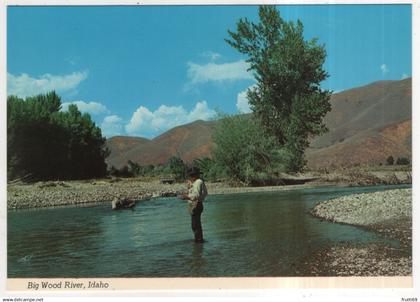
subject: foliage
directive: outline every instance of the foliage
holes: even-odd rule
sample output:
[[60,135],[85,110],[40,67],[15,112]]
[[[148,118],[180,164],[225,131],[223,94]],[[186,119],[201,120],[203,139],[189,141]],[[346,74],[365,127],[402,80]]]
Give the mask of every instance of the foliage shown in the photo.
[[393,156],[389,156],[386,160],[387,165],[393,165],[394,164],[394,160]]
[[79,179],[97,177],[106,175],[105,157],[110,153],[104,148],[105,140],[101,134],[101,130],[97,127],[88,114],[81,114],[75,105],[70,105],[67,112],[61,112],[61,99],[54,91],[44,95],[40,95],[24,99],[13,96],[8,96],[7,107],[7,149],[8,179],[14,179],[30,174],[35,178],[44,180],[51,179]]
[[125,165],[119,169],[117,169],[113,166],[109,169],[108,174],[115,177],[125,177],[123,178],[133,177],[135,176],[134,172],[130,169],[129,165]]
[[185,180],[186,178],[187,166],[183,161],[183,160],[178,157],[173,156],[173,157],[170,158],[167,165],[170,172],[176,180]]
[[186,174],[187,166],[180,158],[176,157],[171,157],[166,164],[156,165],[151,164],[142,166],[138,163],[128,160],[127,164],[118,169],[113,166],[109,169],[108,174],[117,177],[172,177],[179,181],[186,179]]
[[156,176],[156,174],[159,168],[159,166],[155,166],[151,164],[143,166],[138,166],[137,174],[135,175],[140,176]]
[[248,184],[255,183],[263,183],[269,181],[274,178],[278,177],[278,172],[283,171],[287,171],[290,163],[290,157],[285,149],[281,149],[275,137],[268,135],[261,135],[263,132],[262,126],[259,121],[251,116],[240,115],[234,116],[226,116],[220,120],[214,131],[213,138],[215,144],[213,155],[216,166],[224,167],[227,175],[234,180],[238,180]]
[[203,175],[204,179],[212,181],[219,181],[228,178],[225,167],[224,166],[217,163],[216,161],[209,158],[200,158],[202,159],[197,159],[193,161],[193,166],[198,167]]
[[108,171],[107,174],[113,176],[118,177],[119,175],[119,171],[115,166],[111,166]]
[[258,83],[248,90],[247,95],[251,108],[260,120],[265,131],[270,135],[275,137],[280,145],[286,149],[293,159],[291,168],[296,171],[300,170],[305,166],[304,151],[309,145],[309,138],[327,131],[323,118],[327,112],[331,110],[329,100],[331,93],[321,89],[320,84],[328,76],[322,67],[326,57],[325,46],[317,44],[316,38],[305,42],[303,35],[303,25],[299,20],[297,23],[284,21],[274,6],[261,6],[259,10],[260,23],[256,24],[246,19],[239,19],[236,32],[228,31],[230,38],[225,41],[241,53],[246,55],[250,70],[253,72]]
[[141,172],[141,166],[137,163],[134,162],[130,160],[128,160],[127,168],[127,172],[129,172],[129,175],[134,176],[139,176]]
[[199,169],[203,175],[206,175],[210,170],[214,164],[214,161],[211,159],[207,157],[206,158],[202,158],[196,159],[193,161],[193,166],[199,168]]
[[399,157],[396,162],[397,165],[408,165],[410,164],[410,160],[408,158],[404,157]]

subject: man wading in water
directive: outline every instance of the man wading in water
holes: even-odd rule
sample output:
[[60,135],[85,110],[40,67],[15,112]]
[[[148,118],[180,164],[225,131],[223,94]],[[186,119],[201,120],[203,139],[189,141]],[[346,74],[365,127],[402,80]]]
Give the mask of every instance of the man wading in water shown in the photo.
[[188,170],[188,189],[189,187],[188,194],[180,196],[182,197],[180,198],[188,201],[188,209],[191,215],[191,224],[192,228],[195,238],[195,243],[204,243],[203,237],[201,221],[201,214],[203,211],[203,202],[207,194],[207,189],[204,182],[200,177],[200,172],[198,168],[193,167]]

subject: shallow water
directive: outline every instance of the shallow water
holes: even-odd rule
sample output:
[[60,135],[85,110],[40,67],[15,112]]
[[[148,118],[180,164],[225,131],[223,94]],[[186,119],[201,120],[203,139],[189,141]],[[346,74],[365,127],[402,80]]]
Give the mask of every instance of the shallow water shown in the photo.
[[[267,193],[250,193],[209,196],[205,201],[202,219],[205,240],[205,244],[194,244],[186,202],[173,198],[159,199],[138,203],[134,211],[112,211],[109,204],[89,207],[73,207],[12,211],[8,211],[8,277],[160,277],[195,276],[297,276],[302,274],[299,268],[313,253],[316,249],[342,242],[360,243],[381,242],[386,241],[374,233],[355,227],[322,221],[311,216],[309,212],[316,202],[356,192],[368,192],[394,188],[395,186],[359,188],[343,188],[331,187]],[[395,245],[399,242],[386,242]]]

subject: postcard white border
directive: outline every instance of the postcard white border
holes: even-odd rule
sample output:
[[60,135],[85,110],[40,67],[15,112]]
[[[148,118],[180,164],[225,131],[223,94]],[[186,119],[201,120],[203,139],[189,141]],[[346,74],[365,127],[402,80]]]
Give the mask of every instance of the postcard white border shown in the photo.
[[[250,1],[244,0],[238,1],[214,0],[210,1],[186,0],[119,1],[115,0],[6,0],[0,7],[0,64],[1,68],[0,77],[0,88],[2,99],[0,110],[2,116],[0,124],[1,134],[0,167],[2,171],[0,178],[1,184],[0,239],[0,298],[13,297],[44,297],[46,302],[53,298],[62,301],[77,295],[81,301],[93,301],[94,295],[102,300],[112,299],[116,296],[128,299],[134,295],[149,298],[157,296],[166,297],[172,296],[181,297],[184,301],[199,294],[201,300],[207,300],[207,297],[242,297],[241,300],[258,299],[262,298],[277,301],[280,296],[295,301],[339,301],[353,301],[367,298],[371,301],[399,301],[403,298],[416,297],[419,301],[419,259],[414,256],[419,254],[418,243],[418,211],[419,189],[417,183],[419,141],[418,136],[418,121],[416,117],[420,116],[418,71],[419,67],[419,55],[420,4],[417,0],[386,1],[348,1],[344,0],[330,1]],[[7,185],[6,168],[6,102],[7,96],[6,89],[7,61],[6,30],[6,6],[11,5],[165,5],[200,5],[243,5],[274,4],[278,5],[293,4],[412,4],[413,36],[412,42],[413,66],[412,70],[413,108],[412,114],[413,120],[413,278],[409,277],[373,277],[327,278],[323,277],[309,278],[236,278],[232,286],[228,286],[231,278],[193,278],[197,281],[196,288],[185,288],[183,281],[191,281],[181,278],[155,278],[123,280],[115,279],[117,283],[124,282],[119,290],[88,293],[84,292],[52,292],[40,294],[26,291],[20,291],[26,279],[6,279],[6,235],[7,231],[6,216]],[[203,283],[204,279],[212,279],[213,284],[224,283],[219,286],[209,286]],[[134,290],[130,282],[137,286],[140,282],[148,285],[148,290],[141,286]],[[14,288],[19,291],[10,291],[5,286]],[[297,279],[307,279],[304,283]],[[403,288],[410,284],[414,287]]]

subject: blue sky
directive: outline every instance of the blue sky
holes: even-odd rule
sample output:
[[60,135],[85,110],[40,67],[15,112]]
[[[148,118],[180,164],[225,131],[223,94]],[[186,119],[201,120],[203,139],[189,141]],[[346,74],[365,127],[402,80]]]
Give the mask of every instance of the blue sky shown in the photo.
[[[8,94],[15,94],[23,97],[55,90],[62,96],[63,110],[71,103],[76,103],[81,111],[89,112],[105,136],[121,135],[140,136],[152,138],[173,127],[200,119],[207,120],[213,118],[216,110],[228,113],[245,112],[249,110],[245,96],[245,90],[254,83],[252,75],[246,72],[245,58],[223,40],[228,37],[226,29],[234,29],[238,19],[242,17],[258,22],[258,6],[125,6],[53,7],[10,7],[8,9],[7,50]],[[320,43],[325,44],[328,56],[324,67],[331,76],[321,85],[326,89],[340,91],[380,80],[398,80],[411,76],[411,5],[295,5],[277,7],[285,20],[302,20],[305,30],[305,38],[318,37]]]

